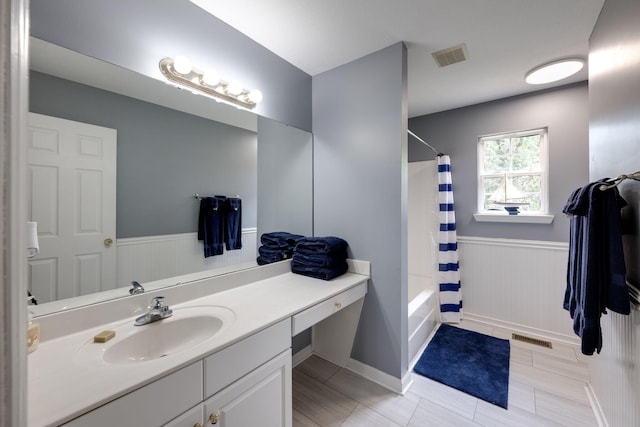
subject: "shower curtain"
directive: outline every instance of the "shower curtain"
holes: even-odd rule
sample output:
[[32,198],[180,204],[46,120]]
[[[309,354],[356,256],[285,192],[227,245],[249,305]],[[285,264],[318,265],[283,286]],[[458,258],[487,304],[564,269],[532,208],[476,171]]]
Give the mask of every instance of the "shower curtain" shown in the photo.
[[438,177],[439,221],[440,225],[439,235],[438,269],[441,322],[446,323],[459,323],[462,317],[462,305],[458,256],[457,249],[457,239],[453,192],[450,165],[450,159],[448,155],[440,155],[438,159]]

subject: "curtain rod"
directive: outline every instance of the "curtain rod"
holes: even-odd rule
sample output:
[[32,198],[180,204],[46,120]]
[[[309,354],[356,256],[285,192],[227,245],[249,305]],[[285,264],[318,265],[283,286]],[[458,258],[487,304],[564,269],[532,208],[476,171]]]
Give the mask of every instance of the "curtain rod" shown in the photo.
[[429,148],[438,156],[442,156],[444,154],[437,150],[431,145],[418,136],[410,130],[408,130],[409,135],[410,135],[425,145]]

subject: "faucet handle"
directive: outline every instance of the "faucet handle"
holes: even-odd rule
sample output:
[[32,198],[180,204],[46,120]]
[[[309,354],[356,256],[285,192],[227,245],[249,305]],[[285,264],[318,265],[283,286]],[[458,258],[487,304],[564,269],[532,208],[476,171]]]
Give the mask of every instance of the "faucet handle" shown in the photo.
[[163,305],[165,298],[164,296],[155,296],[157,297],[153,297],[151,301],[150,307],[155,309],[159,309],[163,307]]
[[145,291],[142,285],[136,281],[132,281],[131,283],[132,287],[129,291],[130,294],[133,295],[143,293]]

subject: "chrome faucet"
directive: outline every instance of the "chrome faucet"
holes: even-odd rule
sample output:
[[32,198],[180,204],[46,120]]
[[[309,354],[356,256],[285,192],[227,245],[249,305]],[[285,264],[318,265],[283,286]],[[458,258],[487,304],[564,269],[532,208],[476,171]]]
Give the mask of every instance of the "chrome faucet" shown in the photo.
[[129,291],[130,294],[133,295],[144,293],[145,290],[144,289],[142,285],[136,281],[132,281],[134,282],[131,282],[132,287]]
[[149,308],[151,309],[147,313],[137,318],[134,323],[135,326],[139,326],[148,324],[172,316],[173,313],[171,309],[163,304],[165,298],[163,295],[152,298]]

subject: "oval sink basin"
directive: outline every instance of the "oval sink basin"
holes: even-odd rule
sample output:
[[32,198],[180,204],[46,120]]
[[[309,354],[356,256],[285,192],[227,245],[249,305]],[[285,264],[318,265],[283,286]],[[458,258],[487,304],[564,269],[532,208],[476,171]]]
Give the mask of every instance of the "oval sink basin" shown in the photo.
[[88,342],[83,345],[77,355],[81,359],[87,358],[93,360],[97,357],[109,364],[122,364],[135,363],[153,360],[174,354],[202,344],[211,339],[233,321],[235,316],[231,310],[216,306],[199,306],[174,309],[172,317],[141,326],[134,326],[132,321],[122,323],[114,328],[116,335],[113,339],[103,344]]

